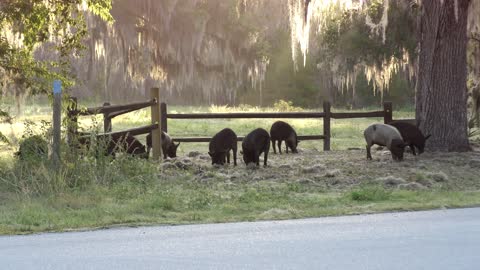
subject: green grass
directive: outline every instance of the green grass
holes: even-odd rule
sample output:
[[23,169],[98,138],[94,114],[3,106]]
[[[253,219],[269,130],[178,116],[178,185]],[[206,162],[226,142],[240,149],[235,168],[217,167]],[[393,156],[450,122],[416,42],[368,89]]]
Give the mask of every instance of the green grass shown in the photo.
[[149,224],[187,224],[298,218],[393,211],[399,211],[480,205],[480,192],[410,191],[384,191],[380,188],[372,194],[371,190],[337,193],[327,192],[310,187],[306,192],[293,191],[285,184],[240,184],[233,188],[220,183],[205,185],[178,181],[151,186],[146,190],[140,192],[134,183],[112,188],[98,187],[90,189],[47,196],[15,198],[0,206],[0,233],[5,234],[105,227],[120,224],[131,226]]
[[349,194],[351,200],[361,202],[370,201],[374,202],[385,201],[391,198],[392,191],[388,191],[381,187],[377,186],[372,186],[370,187],[366,187],[351,191]]
[[[12,157],[17,143],[25,131],[36,133],[41,131],[40,125],[32,125],[25,130],[25,121],[50,120],[50,110],[43,102],[28,107],[22,116],[16,116],[14,125],[0,124],[0,131],[9,137],[14,146],[0,146],[0,234],[16,234],[49,231],[58,231],[106,227],[118,225],[183,224],[301,218],[325,216],[471,206],[480,204],[480,189],[478,179],[478,168],[480,161],[477,153],[459,155],[436,155],[424,154],[419,160],[409,155],[404,163],[392,163],[389,157],[374,152],[374,162],[365,162],[364,151],[344,151],[349,148],[364,148],[362,130],[371,123],[383,119],[360,119],[332,120],[332,152],[322,152],[323,141],[302,141],[300,147],[306,151],[299,155],[272,155],[269,168],[247,171],[241,161],[238,167],[212,168],[208,160],[193,159],[194,165],[185,170],[165,169],[160,163],[121,156],[114,160],[103,158],[96,159],[89,155],[76,159],[65,155],[64,164],[60,170],[54,170],[48,162],[19,162]],[[168,124],[169,133],[174,136],[211,136],[224,127],[230,127],[240,135],[244,135],[254,128],[263,127],[267,129],[277,119],[255,120],[170,120]],[[147,109],[113,119],[114,130],[120,130],[148,124],[150,115]],[[408,182],[431,183],[431,187],[415,191],[385,187],[374,180],[388,175],[399,177]],[[169,112],[273,111],[279,108],[258,108],[243,106],[238,108],[216,107],[184,107],[170,106]],[[289,120],[300,135],[322,134],[322,121],[309,119],[299,120]],[[180,146],[179,156],[184,156],[191,151],[207,152],[207,143],[185,143]],[[80,121],[83,128],[101,128],[102,118],[82,117]],[[312,174],[304,173],[301,168],[322,164],[326,171],[339,170],[333,177],[322,171]],[[413,113],[409,111],[394,111],[394,118],[411,118]],[[292,168],[280,169],[280,164],[291,164]]]

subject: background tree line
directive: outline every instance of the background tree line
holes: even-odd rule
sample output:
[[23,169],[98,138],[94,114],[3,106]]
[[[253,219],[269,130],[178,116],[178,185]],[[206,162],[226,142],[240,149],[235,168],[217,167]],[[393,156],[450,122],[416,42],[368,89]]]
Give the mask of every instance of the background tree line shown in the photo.
[[[163,94],[168,103],[196,105],[223,104],[234,105],[238,104],[269,105],[280,99],[292,100],[295,106],[317,107],[326,99],[338,106],[356,108],[380,104],[385,98],[400,106],[413,105],[417,75],[413,71],[417,58],[420,10],[414,1],[390,1],[385,38],[381,35],[372,35],[372,27],[366,24],[366,16],[375,22],[382,20],[384,1],[372,0],[364,10],[334,10],[322,31],[313,30],[306,66],[296,65],[291,53],[288,5],[276,2],[259,0],[253,1],[223,0],[201,1],[191,0],[139,1],[117,0],[112,4],[109,0],[69,1],[51,1],[50,6],[41,0],[29,1],[12,0],[2,2],[0,22],[3,31],[0,41],[0,80],[2,97],[13,96],[18,100],[28,94],[48,92],[52,78],[62,79],[73,95],[83,98],[95,97],[99,101],[121,102],[146,98],[149,88],[155,85],[165,90]],[[478,115],[479,34],[478,23],[470,22],[468,47],[469,79],[467,86],[470,92],[472,116]],[[479,7],[473,4],[469,11]]]
[[[49,20],[58,27],[65,25],[64,19],[76,27],[77,36],[64,37],[60,46],[50,42],[43,20],[25,25],[25,49],[31,51],[35,48],[34,59],[19,61],[21,73],[12,74],[6,61],[10,44],[4,36],[2,40],[3,69],[1,74],[2,96],[16,96],[19,101],[25,94],[45,91],[48,71],[39,76],[30,76],[34,69],[38,73],[63,67],[55,76],[74,79],[72,94],[84,98],[93,96],[99,101],[122,102],[146,97],[151,86],[160,84],[169,102],[179,104],[235,104],[270,105],[280,99],[291,100],[296,106],[317,107],[326,99],[338,106],[356,108],[381,104],[382,99],[388,99],[401,106],[413,105],[415,79],[407,69],[399,69],[392,73],[386,85],[376,85],[373,78],[367,78],[364,66],[382,68],[382,60],[392,58],[401,59],[405,53],[411,60],[417,58],[416,11],[399,7],[395,0],[391,5],[385,43],[380,35],[371,35],[371,30],[365,23],[366,12],[376,21],[381,19],[382,1],[373,1],[367,11],[350,11],[337,10],[324,30],[314,34],[310,44],[311,49],[305,66],[294,66],[292,58],[287,6],[269,1],[253,1],[249,4],[237,0],[221,1],[176,1],[172,0],[160,1],[143,0],[139,1],[118,0],[114,2],[110,13],[94,8],[98,5],[105,8],[105,1],[91,1],[91,12],[76,12],[73,4],[57,4],[57,10],[48,10],[34,0],[28,8],[31,17],[22,20],[32,22],[46,11],[55,14],[70,12],[79,15]],[[29,5],[10,0],[9,5],[3,4],[3,28],[17,33],[19,29],[5,24],[8,20],[13,21],[17,13]],[[470,70],[479,69],[473,58],[478,57],[478,41],[472,37],[469,48]],[[112,24],[104,19],[110,15],[114,20]],[[471,75],[471,89],[476,85],[473,81],[475,76]],[[59,55],[63,59],[57,63]],[[36,59],[41,61],[28,63]]]
[[[111,14],[115,22],[111,24],[92,12],[80,13],[86,24],[79,30],[89,34],[81,36],[81,42],[76,41],[74,49],[85,47],[84,51],[77,55],[70,51],[63,52],[63,62],[69,62],[72,66],[55,75],[75,78],[72,94],[83,98],[95,96],[98,101],[122,102],[146,97],[151,86],[161,85],[169,102],[180,104],[236,104],[269,105],[280,99],[292,100],[296,106],[315,107],[327,98],[339,106],[358,107],[380,104],[381,94],[375,91],[372,83],[367,81],[363,72],[357,73],[354,85],[333,85],[334,79],[347,75],[356,63],[363,62],[365,48],[371,53],[369,61],[375,61],[384,56],[386,50],[390,54],[400,53],[403,43],[398,46],[393,46],[403,37],[412,37],[411,29],[401,18],[390,23],[388,44],[382,44],[378,37],[371,36],[368,27],[359,22],[365,18],[362,14],[345,14],[340,10],[328,30],[316,36],[306,66],[295,69],[292,58],[287,6],[265,1],[257,1],[254,7],[235,0],[217,1],[152,1],[148,0],[136,1],[118,0],[113,3]],[[406,74],[398,72],[383,95],[401,105],[411,104],[413,98],[411,82]],[[25,94],[45,91],[49,86],[27,83],[20,78],[3,74],[2,95],[14,95],[19,99]],[[45,63],[54,63],[59,56],[51,42],[46,42],[35,49],[35,58]],[[332,73],[331,62],[340,60],[341,68]],[[24,65],[22,69],[26,71],[34,65]],[[399,11],[390,9],[393,18]],[[32,16],[41,12],[32,9]],[[342,23],[337,30],[336,23]]]

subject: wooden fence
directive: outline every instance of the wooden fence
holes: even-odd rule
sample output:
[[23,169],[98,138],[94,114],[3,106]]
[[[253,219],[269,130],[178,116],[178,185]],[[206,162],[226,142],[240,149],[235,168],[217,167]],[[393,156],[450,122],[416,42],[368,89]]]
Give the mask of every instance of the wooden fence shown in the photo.
[[[299,140],[324,140],[324,151],[330,151],[331,125],[331,119],[363,118],[378,117],[384,118],[384,122],[388,123],[392,121],[392,102],[384,102],[383,106],[383,110],[367,112],[353,112],[339,113],[331,112],[331,104],[328,102],[323,102],[323,112],[289,112],[257,113],[205,113],[183,114],[173,114],[167,112],[167,104],[163,103],[160,104],[161,130],[168,133],[168,119],[249,119],[272,118],[276,119],[283,118],[298,118],[302,119],[306,118],[323,119],[323,134],[317,135],[303,135],[297,136]],[[209,137],[178,137],[172,136],[176,142],[209,142],[211,138]],[[242,136],[238,136],[238,141],[242,141],[244,137]]]
[[[153,158],[158,159],[161,157],[161,129],[159,128],[160,124],[159,88],[151,88],[151,98],[149,101],[122,105],[111,105],[107,103],[100,107],[88,108],[80,110],[78,108],[76,98],[71,98],[71,104],[68,110],[67,116],[69,119],[68,134],[67,139],[70,145],[73,142],[75,137],[78,138],[89,139],[91,135],[88,133],[84,133],[78,132],[78,116],[85,116],[103,114],[104,118],[104,133],[96,135],[99,137],[111,137],[113,138],[123,136],[127,134],[134,136],[143,134],[152,133],[152,146]],[[120,131],[112,132],[112,119],[117,116],[139,110],[147,107],[151,107],[151,125]]]
[[[366,112],[331,112],[331,105],[328,101],[323,103],[323,111],[319,112],[287,112],[243,113],[168,113],[167,104],[158,102],[160,97],[158,88],[152,88],[151,93],[151,100],[144,102],[122,105],[111,105],[107,103],[100,107],[90,108],[83,110],[78,110],[74,99],[73,105],[69,110],[68,116],[72,124],[68,133],[83,136],[77,132],[77,122],[78,116],[88,115],[103,114],[104,118],[104,133],[96,136],[118,136],[129,134],[133,136],[152,132],[152,145],[154,158],[160,158],[161,150],[161,131],[168,132],[168,119],[248,119],[271,118],[275,119],[284,118],[292,118],[303,119],[308,118],[319,119],[323,119],[323,134],[315,135],[302,135],[298,136],[298,140],[323,140],[323,145],[324,151],[330,151],[331,127],[331,119],[372,118],[384,118],[384,123],[388,123],[392,121],[392,102],[384,102],[382,110]],[[151,125],[120,131],[112,132],[112,126],[111,121],[114,117],[147,107],[151,107],[152,112]],[[176,142],[209,142],[211,137],[178,137],[172,136]],[[244,136],[238,136],[239,141],[243,140]],[[84,137],[90,136],[83,134]]]

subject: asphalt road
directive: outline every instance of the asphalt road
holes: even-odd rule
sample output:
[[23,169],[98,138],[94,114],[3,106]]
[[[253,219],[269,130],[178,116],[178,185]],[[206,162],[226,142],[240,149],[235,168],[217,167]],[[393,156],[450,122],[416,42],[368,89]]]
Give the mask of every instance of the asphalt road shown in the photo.
[[480,270],[480,208],[383,214],[282,221],[203,225],[145,227],[70,233],[52,233],[23,236],[0,236],[0,269],[212,269],[389,269],[447,269],[451,270],[470,269]]

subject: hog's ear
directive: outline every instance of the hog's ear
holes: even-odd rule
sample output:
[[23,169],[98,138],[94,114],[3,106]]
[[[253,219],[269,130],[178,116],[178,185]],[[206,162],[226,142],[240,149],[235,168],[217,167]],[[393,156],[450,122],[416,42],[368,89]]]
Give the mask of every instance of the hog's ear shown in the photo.
[[208,152],[209,156],[212,157],[213,157],[213,154],[210,152]]
[[180,145],[180,141],[179,143],[175,145],[174,143],[175,147],[175,148],[179,148],[177,147]]
[[431,137],[431,135],[427,135],[425,138],[425,141]]

